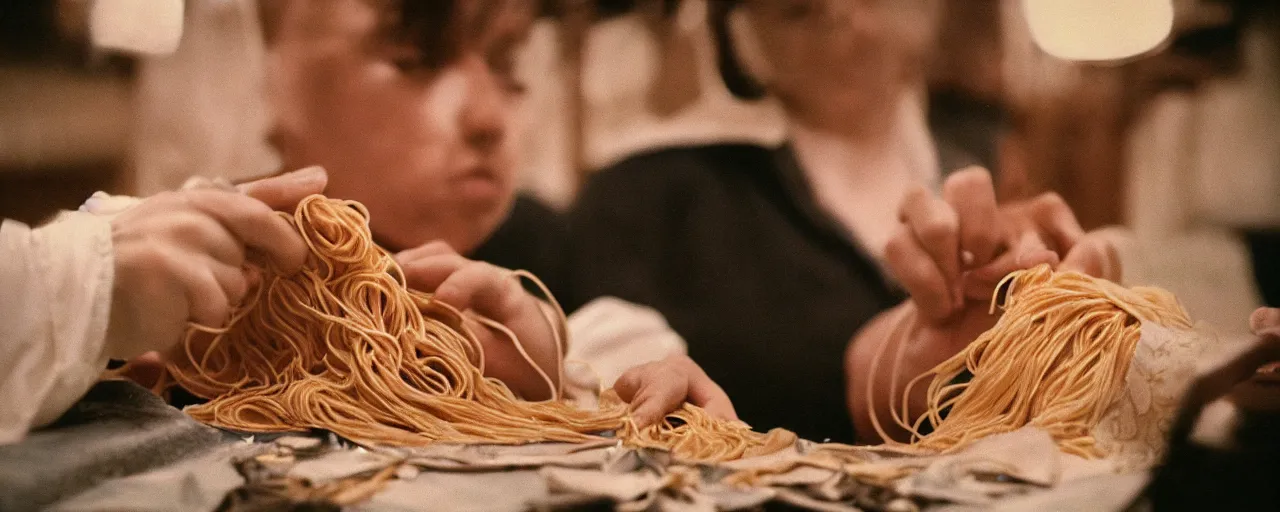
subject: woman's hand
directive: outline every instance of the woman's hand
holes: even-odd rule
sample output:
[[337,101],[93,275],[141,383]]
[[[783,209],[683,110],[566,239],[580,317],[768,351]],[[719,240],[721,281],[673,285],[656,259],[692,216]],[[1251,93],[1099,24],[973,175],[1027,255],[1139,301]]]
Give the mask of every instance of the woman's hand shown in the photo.
[[[1120,280],[1118,253],[1102,233],[1085,233],[1066,204],[1055,193],[998,206],[989,172],[973,167],[952,174],[944,184],[942,198],[920,189],[907,194],[901,213],[902,224],[885,250],[887,267],[911,295],[910,300],[873,320],[857,334],[846,355],[846,370],[850,385],[848,399],[858,432],[866,441],[876,441],[870,417],[873,411],[890,434],[900,438],[905,433],[890,422],[890,403],[897,403],[908,381],[956,354],[996,323],[998,316],[989,313],[990,302],[999,281],[1012,272],[1047,263],[1057,270],[1071,270],[1111,280]],[[910,415],[923,410],[926,388],[918,385],[910,401]],[[896,380],[891,378],[891,367],[901,351],[903,355]],[[880,356],[878,369],[872,373],[872,365]],[[868,385],[872,392],[868,401]]]

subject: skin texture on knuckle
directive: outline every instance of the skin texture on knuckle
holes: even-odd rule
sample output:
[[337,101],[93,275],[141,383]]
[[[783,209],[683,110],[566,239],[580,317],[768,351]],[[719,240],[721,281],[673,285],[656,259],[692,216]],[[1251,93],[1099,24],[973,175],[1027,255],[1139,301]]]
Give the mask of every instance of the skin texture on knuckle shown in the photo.
[[118,256],[128,266],[141,274],[149,277],[148,281],[162,282],[168,280],[176,279],[178,274],[176,266],[180,263],[177,258],[169,256],[174,251],[168,248],[166,243],[146,243],[142,244],[132,244]]
[[163,191],[144,200],[144,204],[154,207],[168,208],[177,207],[188,204],[186,196],[184,193],[176,191]]
[[1060,214],[1064,212],[1070,213],[1071,211],[1068,204],[1062,196],[1056,192],[1050,191],[1041,194],[1035,198],[1034,204],[1040,208],[1052,214]]
[[157,301],[179,301],[182,311],[189,311],[191,306],[189,296],[184,293],[186,285],[181,267],[183,263],[179,251],[162,243],[132,243],[117,248],[117,280],[116,289],[134,298],[137,303],[143,305]]
[[221,230],[212,219],[190,212],[180,212],[166,218],[167,227],[166,232],[174,241],[189,247],[201,247],[212,244],[215,239],[222,235]]
[[[256,224],[260,223],[265,224],[273,222],[277,220],[277,213],[264,203],[254,199],[238,197],[232,198],[234,206],[232,210],[226,214],[236,219],[236,221],[246,225]],[[231,194],[223,192],[222,194]]]
[[446,240],[434,240],[422,246],[423,250],[435,254],[458,254]]
[[1087,237],[1076,246],[1075,250],[1084,251],[1085,257],[1093,259],[1093,276],[1119,282],[1122,276],[1121,263],[1117,247],[1108,238],[1096,237]]
[[437,287],[434,293],[437,299],[456,308],[461,308],[465,309],[465,306],[461,304],[464,298],[464,290],[454,280],[447,280]]
[[958,227],[958,223],[954,214],[939,213],[921,224],[919,228],[919,235],[922,243],[928,244],[931,247],[940,246],[952,242],[957,235]]
[[200,276],[199,285],[188,288],[193,295],[192,301],[192,319],[210,327],[222,327],[229,320],[231,313],[231,302],[211,276]]
[[898,271],[900,266],[904,261],[909,253],[909,246],[915,243],[911,234],[904,229],[899,228],[891,237],[885,246],[884,251],[886,262],[891,271],[900,278],[903,276]]
[[243,274],[230,279],[226,290],[229,301],[233,303],[239,303],[244,300],[247,295],[249,287],[248,279]]
[[499,296],[495,305],[497,312],[509,313],[520,312],[536,315],[541,314],[540,301],[526,291],[517,280],[503,275],[496,278],[502,280],[497,292]]
[[[301,238],[294,234],[294,230],[288,226],[287,222],[280,219],[276,212],[261,202],[246,198],[236,198],[227,203],[225,210],[220,213],[225,223],[235,227],[243,233],[246,239],[253,239],[258,237],[279,236],[277,250],[284,251],[295,248],[293,241],[298,245],[305,245]],[[293,260],[298,255],[283,253],[271,255],[276,259]],[[253,230],[252,235],[246,230]]]
[[168,279],[174,284],[179,285],[188,297],[194,306],[196,292],[204,283],[201,278],[197,277],[198,271],[193,268],[196,264],[194,255],[175,247],[156,249],[156,254],[150,258],[156,265],[151,268],[163,271],[152,274],[161,279]]
[[899,209],[899,219],[905,222],[908,218],[910,213],[918,208],[932,199],[932,193],[922,185],[917,183],[910,186],[903,196]]
[[944,194],[958,196],[976,190],[993,189],[993,181],[990,172],[985,169],[978,167],[970,167],[951,173],[944,181],[943,186]]
[[614,389],[624,401],[629,401],[633,399],[639,388],[640,376],[645,369],[644,365],[626,371],[618,378],[614,385]]
[[1250,327],[1253,332],[1260,335],[1265,331],[1273,330],[1280,327],[1280,308],[1264,308],[1256,309],[1250,316]]
[[[970,243],[984,248],[989,252],[994,252],[998,251],[1001,241],[1000,237],[997,231],[990,229],[982,229],[978,230],[974,230],[966,236]],[[993,256],[988,253],[987,257]]]

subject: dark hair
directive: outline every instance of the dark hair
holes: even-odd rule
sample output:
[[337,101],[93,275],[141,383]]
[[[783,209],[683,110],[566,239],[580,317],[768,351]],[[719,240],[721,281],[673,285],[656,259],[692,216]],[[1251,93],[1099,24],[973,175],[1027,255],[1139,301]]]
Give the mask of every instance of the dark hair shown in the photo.
[[[361,0],[375,9],[378,14],[379,32],[393,43],[417,50],[418,65],[426,67],[440,67],[458,56],[466,46],[468,35],[482,32],[487,23],[495,17],[493,11],[501,4],[494,0]],[[268,43],[273,41],[283,17],[293,0],[265,0],[258,2],[264,37]],[[528,0],[537,14],[546,14],[547,0]],[[463,5],[478,7],[477,11],[462,10]]]
[[710,0],[708,6],[708,20],[716,50],[717,66],[722,79],[728,90],[737,98],[750,101],[762,99],[766,94],[764,86],[747,72],[740,63],[732,36],[729,29],[729,17],[732,12],[741,5],[742,0]]
[[[420,56],[422,65],[429,68],[441,67],[454,58],[461,52],[465,35],[472,28],[465,25],[458,8],[458,0],[376,0],[381,6],[381,31],[394,41],[416,49]],[[486,1],[485,10],[493,3]]]

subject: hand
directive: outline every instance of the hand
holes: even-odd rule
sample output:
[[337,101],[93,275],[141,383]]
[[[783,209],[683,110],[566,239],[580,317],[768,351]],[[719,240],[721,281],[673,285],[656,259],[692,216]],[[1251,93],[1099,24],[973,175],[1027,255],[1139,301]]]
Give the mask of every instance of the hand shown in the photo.
[[302,197],[323,191],[328,178],[322,169],[315,168],[244,184],[239,192],[205,189],[163,193],[145,199],[111,220],[115,270],[111,316],[108,326],[108,354],[113,358],[128,359],[150,351],[164,352],[178,342],[189,321],[211,326],[223,326],[235,305],[247,294],[250,278],[244,266],[248,249],[257,250],[285,272],[296,270],[305,262],[308,250],[302,238],[272,208],[292,208]]
[[632,368],[619,377],[613,388],[624,402],[629,403],[633,418],[641,428],[658,422],[666,415],[678,409],[685,401],[701,407],[713,416],[736,421],[737,416],[730,399],[720,386],[710,379],[700,367],[686,355],[678,354],[663,359]]
[[553,396],[547,380],[558,389],[563,346],[557,349],[555,329],[548,320],[552,312],[549,306],[526,291],[510,270],[462,257],[444,242],[437,241],[399,253],[396,257],[411,288],[434,293],[437,299],[462,311],[470,311],[503,325],[515,334],[537,367],[532,368],[507,337],[469,318],[468,325],[479,339],[485,354],[485,375],[501,380],[522,397],[533,400],[549,399]]
[[[885,250],[886,264],[912,296],[909,301],[877,317],[857,334],[845,357],[850,389],[848,397],[859,435],[867,441],[877,441],[870,419],[872,409],[888,432],[900,439],[904,433],[889,421],[890,404],[899,400],[907,382],[964,349],[967,345],[995,324],[999,316],[988,314],[991,297],[998,282],[1011,272],[1047,263],[1058,270],[1071,270],[1111,280],[1120,280],[1118,253],[1102,233],[1084,233],[1068,206],[1057,195],[1049,194],[1003,206],[997,205],[990,175],[985,170],[974,168],[956,172],[945,181],[942,199],[922,189],[909,193],[901,210],[902,225]],[[910,399],[912,416],[923,409],[925,386],[916,386]],[[900,350],[904,354],[897,380],[892,379],[890,367]],[[876,372],[871,372],[873,360],[881,362]]]
[[952,174],[944,183],[942,198],[936,197],[923,186],[907,193],[900,211],[901,224],[885,250],[886,264],[906,289],[925,319],[936,322],[952,319],[972,301],[988,302],[995,286],[1011,272],[1045,263],[1118,280],[1119,267],[1113,251],[1101,236],[1086,236],[1070,209],[1060,197],[1052,193],[1006,205],[997,205],[990,173],[980,168],[969,168]]

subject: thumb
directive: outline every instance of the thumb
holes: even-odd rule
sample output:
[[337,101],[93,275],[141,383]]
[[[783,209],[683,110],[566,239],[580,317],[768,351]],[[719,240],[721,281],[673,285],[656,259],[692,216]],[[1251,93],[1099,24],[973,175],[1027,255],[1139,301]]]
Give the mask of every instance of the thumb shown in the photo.
[[704,374],[694,378],[690,384],[689,397],[690,402],[702,408],[712,416],[727,420],[739,420],[731,400],[721,387]]
[[238,185],[238,189],[243,193],[266,204],[274,210],[291,210],[305,197],[323,192],[327,184],[328,176],[324,168],[317,166],[313,166],[280,175]]
[[1091,276],[1118,282],[1122,279],[1120,259],[1114,245],[1104,238],[1086,236],[1070,251],[1062,261],[1060,269],[1079,272]]
[[1259,308],[1250,316],[1250,324],[1251,330],[1255,333],[1260,334],[1265,330],[1280,327],[1280,308]]

